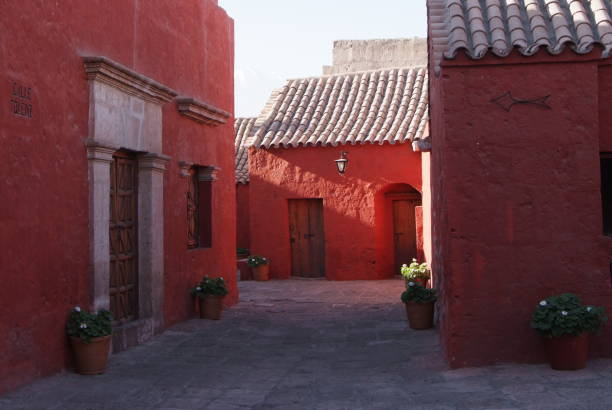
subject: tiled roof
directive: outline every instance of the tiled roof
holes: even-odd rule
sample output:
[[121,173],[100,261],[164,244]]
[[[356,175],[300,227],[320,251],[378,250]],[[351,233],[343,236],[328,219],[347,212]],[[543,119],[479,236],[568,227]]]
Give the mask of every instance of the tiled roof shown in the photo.
[[424,138],[428,121],[428,104],[427,69],[423,67],[393,69],[289,80],[282,89],[272,94],[266,107],[256,122],[257,129],[251,136],[248,144],[258,148],[312,146],[330,146],[363,144],[404,143]]
[[612,48],[612,8],[610,0],[428,0],[429,16],[434,59],[437,67],[443,58],[453,59],[461,49],[474,59],[480,59],[490,51],[497,56],[505,57],[515,48],[522,54],[527,56],[535,54],[542,46],[551,54],[559,54],[568,46],[578,54],[585,54],[591,51],[595,45],[601,45],[604,49],[602,57],[608,57]]
[[245,184],[249,182],[248,163],[248,149],[246,145],[247,139],[251,133],[255,124],[256,118],[235,118],[235,161],[236,183],[241,183]]

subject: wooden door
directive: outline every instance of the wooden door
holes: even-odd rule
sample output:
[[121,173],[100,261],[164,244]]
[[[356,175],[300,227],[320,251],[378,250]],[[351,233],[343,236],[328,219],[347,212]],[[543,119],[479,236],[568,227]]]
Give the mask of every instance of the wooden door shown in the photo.
[[138,308],[137,221],[137,162],[135,156],[118,151],[113,157],[111,166],[110,213],[110,308],[117,325],[137,318]]
[[321,277],[325,277],[325,255],[324,236],[323,213],[323,203],[322,199],[301,199],[297,200],[289,200],[289,218],[292,264],[292,275],[296,276],[312,278]]
[[419,203],[417,200],[392,200],[393,216],[393,229],[395,257],[395,270],[396,274],[400,272],[400,268],[402,264],[410,264],[411,260],[417,256],[417,246],[415,208]]

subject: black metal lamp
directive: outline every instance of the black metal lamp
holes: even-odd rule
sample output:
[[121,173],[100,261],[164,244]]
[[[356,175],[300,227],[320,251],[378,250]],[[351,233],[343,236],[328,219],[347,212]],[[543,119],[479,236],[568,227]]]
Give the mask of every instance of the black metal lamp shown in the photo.
[[348,164],[348,160],[345,156],[349,153],[348,152],[341,152],[341,158],[335,160],[336,165],[338,169],[339,174],[344,174],[346,170]]

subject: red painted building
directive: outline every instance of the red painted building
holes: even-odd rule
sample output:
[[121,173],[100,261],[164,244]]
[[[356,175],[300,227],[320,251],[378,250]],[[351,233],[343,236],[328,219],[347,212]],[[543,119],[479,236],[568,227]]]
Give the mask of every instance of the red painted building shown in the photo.
[[[612,113],[612,64],[608,57],[612,44],[612,9],[609,1],[577,1],[561,0],[486,2],[450,0],[429,0],[430,104],[432,143],[432,192],[433,266],[441,293],[440,329],[446,356],[452,366],[480,365],[504,361],[534,362],[544,360],[540,336],[528,326],[532,312],[540,299],[562,292],[576,292],[586,303],[604,305],[612,314],[612,226],[612,158],[612,130],[608,119]],[[593,354],[612,356],[612,325],[591,338]]]
[[[272,278],[305,277],[324,277],[334,280],[373,279],[389,278],[399,273],[399,265],[409,262],[412,257],[424,258],[425,253],[429,253],[429,231],[423,233],[423,224],[429,217],[428,165],[429,154],[416,151],[427,144],[427,74],[425,68],[406,68],[347,73],[288,81],[282,89],[273,93],[265,108],[253,125],[247,141],[249,182],[248,200],[251,253],[264,255],[271,260],[271,274]],[[349,162],[344,174],[339,173],[335,161],[344,154]]]
[[253,130],[256,118],[236,118],[235,123],[235,148],[236,160],[235,164],[236,186],[236,198],[237,208],[236,219],[237,233],[236,237],[237,247],[244,249],[250,249],[249,194],[248,148],[247,143],[248,138]]
[[226,277],[232,289],[227,301],[230,305],[238,299],[235,284],[235,196],[233,144],[233,22],[214,0],[162,1],[107,0],[80,2],[4,2],[0,16],[0,95],[4,101],[0,105],[0,221],[0,279],[0,393],[39,377],[62,370],[70,361],[64,327],[69,310],[76,305],[95,309],[110,308],[117,318],[113,342],[116,351],[144,341],[169,326],[193,315],[194,305],[188,289],[205,274]]

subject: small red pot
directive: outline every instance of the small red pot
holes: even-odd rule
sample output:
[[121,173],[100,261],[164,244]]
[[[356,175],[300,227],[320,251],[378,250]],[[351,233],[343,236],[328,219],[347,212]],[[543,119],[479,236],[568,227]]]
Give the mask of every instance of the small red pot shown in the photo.
[[405,303],[407,316],[411,329],[420,330],[428,329],[433,327],[434,307],[435,302],[431,302],[419,303],[412,301]]
[[588,333],[583,333],[578,336],[569,335],[565,335],[559,338],[545,339],[545,345],[550,365],[554,370],[578,370],[586,367],[588,355]]
[[218,295],[206,295],[204,299],[200,298],[199,300],[200,306],[200,318],[204,319],[219,320],[221,317],[221,313],[223,309],[223,300],[224,296]]

